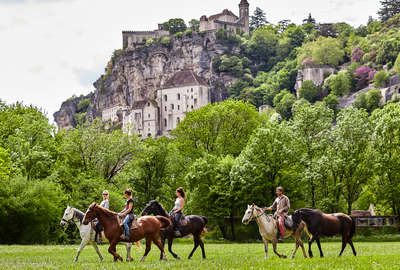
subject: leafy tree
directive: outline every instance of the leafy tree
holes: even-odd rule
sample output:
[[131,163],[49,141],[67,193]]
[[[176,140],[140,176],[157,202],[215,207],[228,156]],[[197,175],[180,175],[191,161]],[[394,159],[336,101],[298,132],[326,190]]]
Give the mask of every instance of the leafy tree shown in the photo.
[[379,89],[371,89],[366,93],[362,93],[358,95],[354,103],[354,107],[361,109],[365,109],[370,113],[374,112],[373,111],[381,106],[381,101],[382,97],[381,92]]
[[377,72],[374,77],[374,82],[375,86],[380,87],[384,87],[389,80],[390,78],[390,74],[384,70],[380,70],[382,71]]
[[282,90],[279,94],[275,96],[274,101],[274,105],[277,113],[279,113],[282,117],[282,118],[287,120],[291,118],[292,116],[292,107],[296,100],[296,97],[292,94],[286,90]]
[[183,19],[179,18],[173,18],[164,23],[163,24],[163,29],[167,31],[169,31],[170,34],[175,34],[179,32],[184,32],[187,28],[187,27]]
[[7,180],[10,174],[11,166],[11,160],[8,152],[7,149],[0,147],[0,181]]
[[85,99],[83,99],[79,101],[77,108],[77,112],[79,113],[84,112],[86,112],[91,103],[89,98]]
[[310,12],[307,18],[303,20],[303,24],[311,24],[315,25],[316,23],[316,21],[312,16]]
[[293,118],[294,136],[296,139],[296,146],[297,146],[302,170],[302,184],[304,184],[304,191],[309,201],[311,207],[316,208],[317,188],[319,177],[312,172],[316,171],[319,166],[318,162],[324,150],[321,143],[324,138],[324,134],[331,128],[333,117],[333,111],[329,109],[322,103],[318,103],[314,105],[305,104],[296,110]]
[[263,26],[269,23],[266,18],[266,14],[265,13],[261,8],[257,7],[256,8],[253,14],[250,19],[250,26],[253,30]]
[[394,63],[397,57],[400,52],[400,42],[399,38],[400,36],[397,36],[397,38],[384,38],[379,44],[379,46],[376,51],[376,63],[384,65],[384,64],[389,63],[389,62]]
[[[247,49],[250,56],[257,62],[263,61],[268,64],[268,61],[272,59],[269,58],[276,56],[276,50],[278,42],[278,38],[277,34],[270,29],[265,26],[261,26],[263,27],[258,28],[254,31],[250,40],[248,43],[248,47]],[[273,66],[271,65],[275,64],[270,62],[269,66]]]
[[214,103],[203,107],[198,110],[187,113],[185,118],[171,134],[176,137],[176,142],[181,153],[189,158],[197,158],[207,153],[219,156],[223,156],[228,155],[237,156],[245,146],[254,129],[260,124],[260,116],[254,106],[240,101],[229,100],[221,103]]
[[228,91],[230,95],[230,97],[234,98],[238,98],[240,95],[243,89],[247,89],[245,88],[249,87],[249,83],[241,79],[237,79],[239,80],[234,81],[230,88],[229,86],[229,88]]
[[299,90],[299,97],[307,100],[312,103],[316,101],[319,97],[319,90],[318,86],[315,85],[313,81],[309,80],[307,80],[303,82]]
[[400,1],[398,0],[382,0],[380,2],[382,6],[378,12],[378,14],[381,20],[384,22],[386,21],[395,15],[400,13]]
[[352,86],[352,84],[347,72],[345,71],[340,71],[337,75],[333,75],[330,79],[329,82],[329,86],[333,93],[337,96],[341,96],[345,95],[350,94]]
[[340,40],[330,37],[319,37],[316,41],[303,44],[303,45],[300,49],[297,57],[299,66],[303,61],[303,60],[309,57],[311,57],[317,64],[338,66],[337,65],[343,61],[344,56],[344,52]]
[[337,109],[339,102],[338,97],[333,93],[331,93],[323,99],[323,101],[329,109],[330,109],[335,112],[335,115],[338,111],[338,107]]
[[372,114],[371,119],[373,126],[371,145],[374,151],[373,157],[375,158],[374,166],[377,176],[375,179],[375,183],[374,188],[379,200],[386,202],[391,206],[394,215],[400,215],[400,148],[400,104],[398,103],[387,104],[382,110],[375,110]]
[[199,20],[193,19],[189,21],[189,26],[192,31],[199,32],[200,22]]
[[367,109],[367,97],[366,93],[361,93],[359,94],[358,94],[354,102],[354,104],[355,108],[362,109]]
[[[284,19],[286,20],[282,20],[278,22],[279,28],[280,28],[280,32],[284,32],[291,23],[292,22],[288,19]],[[294,23],[293,25],[295,25]]]

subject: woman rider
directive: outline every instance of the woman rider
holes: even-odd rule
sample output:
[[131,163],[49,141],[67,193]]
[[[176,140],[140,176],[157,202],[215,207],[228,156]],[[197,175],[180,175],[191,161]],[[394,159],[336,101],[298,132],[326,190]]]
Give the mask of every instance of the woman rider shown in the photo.
[[134,214],[133,209],[134,205],[134,201],[132,197],[132,189],[128,188],[130,189],[126,189],[124,193],[124,197],[126,198],[126,204],[125,209],[118,214],[121,217],[126,215],[125,220],[124,218],[123,224],[125,232],[121,235],[121,239],[127,241],[129,240],[130,236],[130,232],[128,223],[134,220]]
[[185,193],[182,187],[178,187],[180,188],[176,189],[176,196],[175,205],[172,211],[174,215],[175,233],[178,236],[182,235],[182,229],[180,219],[181,221],[182,215],[182,211],[184,207],[185,199]]

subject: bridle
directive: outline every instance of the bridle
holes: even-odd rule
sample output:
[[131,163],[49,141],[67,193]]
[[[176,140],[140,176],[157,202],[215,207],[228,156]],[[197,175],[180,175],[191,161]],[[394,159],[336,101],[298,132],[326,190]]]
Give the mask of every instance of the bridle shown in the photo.
[[254,211],[255,208],[253,207],[252,209],[251,216],[249,220],[250,221],[254,219],[260,218],[261,217],[265,215],[267,218],[268,222],[270,222],[269,216],[266,214],[265,213],[263,210],[262,213],[254,217],[253,215]]
[[73,215],[71,219],[67,220],[66,220],[63,215],[63,218],[60,220],[66,223],[69,223],[70,221],[75,219],[76,217],[76,213],[72,208],[73,214]]

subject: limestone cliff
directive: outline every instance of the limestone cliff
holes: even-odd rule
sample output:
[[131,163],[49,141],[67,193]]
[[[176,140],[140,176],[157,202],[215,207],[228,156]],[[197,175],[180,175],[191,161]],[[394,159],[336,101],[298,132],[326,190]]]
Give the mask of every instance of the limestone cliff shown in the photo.
[[[85,98],[90,98],[90,105],[87,111],[86,118],[90,120],[100,116],[104,109],[120,106],[130,107],[134,102],[149,99],[155,99],[157,89],[161,88],[165,82],[177,72],[189,68],[209,82],[211,89],[211,102],[221,101],[227,98],[226,86],[230,84],[234,78],[223,74],[217,75],[212,72],[212,60],[214,56],[226,53],[229,49],[215,42],[215,33],[211,32],[202,36],[195,33],[192,38],[184,36],[171,38],[171,42],[154,42],[148,46],[142,45],[122,50],[114,56],[108,65],[105,75],[101,76],[94,84],[96,91]],[[54,114],[55,121],[61,129],[76,126],[74,115],[77,111],[76,107],[79,102],[78,99],[63,103],[60,110]]]

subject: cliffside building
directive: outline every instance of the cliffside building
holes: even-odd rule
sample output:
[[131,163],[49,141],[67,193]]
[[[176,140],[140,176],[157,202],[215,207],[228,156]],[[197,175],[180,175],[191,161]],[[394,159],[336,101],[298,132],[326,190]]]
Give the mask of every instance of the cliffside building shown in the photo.
[[211,102],[210,93],[210,88],[205,80],[197,75],[191,70],[185,70],[176,73],[167,81],[161,89],[157,90],[157,99],[152,101],[150,100],[137,101],[133,104],[131,109],[124,111],[123,116],[123,132],[130,134],[135,133],[144,138],[152,137],[167,136],[185,117],[187,112],[201,108]]
[[239,17],[234,14],[234,13],[227,9],[223,10],[221,13],[213,15],[209,17],[203,15],[200,19],[200,31],[214,31],[218,30],[222,28],[226,29],[228,32],[240,32],[249,33],[249,3],[245,0],[241,0],[239,7]]
[[164,30],[163,31],[162,24],[159,24],[157,30],[151,31],[122,31],[123,41],[123,48],[126,48],[131,47],[136,44],[140,44],[151,38],[161,38],[167,36],[169,36],[169,32]]

